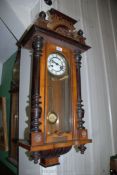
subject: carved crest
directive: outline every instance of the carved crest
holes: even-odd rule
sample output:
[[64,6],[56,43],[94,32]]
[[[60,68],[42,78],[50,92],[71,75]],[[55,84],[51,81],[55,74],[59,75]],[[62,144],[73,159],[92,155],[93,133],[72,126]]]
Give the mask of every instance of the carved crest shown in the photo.
[[48,16],[48,18],[46,21],[46,15],[44,11],[40,12],[39,17],[36,21],[35,23],[37,26],[51,30],[69,38],[73,38],[72,39],[77,41],[81,43],[81,44],[85,44],[85,38],[83,37],[83,33],[80,29],[78,32],[74,26],[77,22],[76,20],[56,10],[52,8],[53,9],[51,9],[47,12]]

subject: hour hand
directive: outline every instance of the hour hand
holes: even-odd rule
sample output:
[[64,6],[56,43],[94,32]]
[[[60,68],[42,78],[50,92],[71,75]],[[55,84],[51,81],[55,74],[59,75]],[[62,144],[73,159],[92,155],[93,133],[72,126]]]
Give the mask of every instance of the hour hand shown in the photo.
[[53,60],[52,59],[52,63],[56,63],[54,64],[59,65],[58,63]]
[[60,66],[60,70],[63,70],[64,68],[64,66]]

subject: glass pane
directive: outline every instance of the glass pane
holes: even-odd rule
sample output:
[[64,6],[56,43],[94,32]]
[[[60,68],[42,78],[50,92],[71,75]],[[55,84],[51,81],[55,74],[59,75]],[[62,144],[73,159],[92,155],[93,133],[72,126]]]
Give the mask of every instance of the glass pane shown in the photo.
[[[57,78],[57,76],[54,76],[48,72],[47,75],[47,100],[46,115],[46,119],[49,118],[49,121],[47,120],[48,132],[49,134],[65,132],[71,132],[72,125],[70,124],[72,123],[71,120],[72,117],[70,116],[72,115],[71,108],[71,98],[70,81],[70,73],[68,73],[70,71],[67,63],[67,71],[68,69],[67,76],[65,75],[64,74],[62,78]],[[52,117],[50,122],[50,118],[50,114],[54,114],[53,118]],[[54,123],[54,119],[55,117],[55,121]],[[47,117],[48,115],[49,117]],[[53,123],[52,121],[53,120]]]

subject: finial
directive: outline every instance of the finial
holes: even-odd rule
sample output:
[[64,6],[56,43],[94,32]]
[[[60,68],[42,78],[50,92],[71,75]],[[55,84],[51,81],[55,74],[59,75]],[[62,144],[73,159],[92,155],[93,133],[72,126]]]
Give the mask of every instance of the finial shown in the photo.
[[83,31],[80,29],[78,32],[79,35],[82,36],[83,36]]
[[50,0],[44,0],[47,5],[52,5],[52,1]]
[[45,19],[46,17],[46,13],[43,11],[42,10],[39,14],[39,16],[41,19]]

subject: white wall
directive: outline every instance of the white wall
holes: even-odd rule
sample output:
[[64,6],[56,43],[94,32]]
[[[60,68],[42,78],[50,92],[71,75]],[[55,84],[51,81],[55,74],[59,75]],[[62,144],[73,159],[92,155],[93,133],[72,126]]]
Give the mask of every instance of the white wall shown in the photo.
[[[117,37],[115,33],[117,31],[113,28],[116,26],[116,13],[113,13],[112,9],[114,8],[115,0],[108,1],[110,0],[66,0],[63,1],[59,0],[54,1],[54,7],[71,16],[79,20],[80,18],[79,24],[77,24],[78,28],[82,28],[84,32],[87,39],[87,44],[89,44],[92,48],[87,52],[83,55],[82,70],[82,91],[84,103],[85,111],[85,119],[86,123],[85,125],[89,131],[89,137],[93,139],[93,143],[88,145],[85,155],[81,155],[78,153],[76,153],[73,148],[67,155],[61,156],[60,161],[60,166],[56,166],[52,168],[45,169],[29,161],[25,154],[26,151],[20,147],[19,158],[19,175],[30,175],[34,174],[47,175],[90,175],[107,175],[109,172],[109,159],[112,154],[116,153],[117,149],[117,142],[116,135],[117,131],[116,127],[117,119],[116,115],[117,113],[117,95],[116,91],[117,87],[117,77],[116,79],[117,72],[116,45]],[[22,51],[21,65],[20,78],[21,76],[20,89],[20,138],[24,137],[23,136],[23,130],[25,129],[26,125],[25,121],[27,120],[26,113],[26,109],[29,91],[30,67],[30,58],[29,53],[25,50]],[[49,7],[45,5],[43,1],[39,1],[41,2],[39,8],[43,10],[49,8]],[[32,15],[32,19],[34,19],[35,13],[33,7]]]
[[18,1],[14,0],[11,1],[7,0],[0,0],[0,38],[2,42],[0,42],[0,62],[4,63],[15,51],[16,53],[16,43],[29,25],[30,25],[31,21],[31,10],[30,8],[34,6],[36,0],[29,0],[31,1],[22,0]]
[[114,141],[114,152],[117,153],[117,139],[114,138],[116,138],[117,128],[116,130],[117,116],[116,118],[117,111],[116,107],[117,101],[117,92],[116,94],[117,86],[117,82],[116,78],[117,72],[117,29],[116,31],[117,27],[117,9],[116,11],[117,7],[117,1],[113,0],[112,1],[110,0],[110,9],[109,9],[111,13],[110,17],[112,26],[112,32],[111,30],[113,37],[113,45],[110,47],[114,47],[110,50],[110,60],[111,68],[112,74],[111,72],[111,77],[108,77],[111,79],[110,86],[111,101],[112,101],[111,103],[113,115],[112,116],[113,129]]
[[117,9],[116,11],[117,7],[117,1],[115,0],[110,0],[110,6],[111,16],[112,14],[111,18],[112,22],[111,20],[113,29],[113,34],[115,38],[114,37],[116,50],[116,56],[117,54],[117,34],[116,30],[117,26],[117,19],[116,21],[117,15]]
[[[15,36],[18,40],[19,39],[24,31],[29,26],[31,22],[30,17],[31,16],[30,13],[30,7],[28,1],[26,3],[26,0],[17,1],[15,0],[10,1],[8,0],[1,0],[0,3],[0,16],[5,23],[6,23],[8,27]],[[30,1],[31,3],[31,0]]]
[[2,42],[0,44],[0,61],[2,64],[6,61],[7,61],[8,58],[15,52],[16,52],[17,47],[16,46],[16,41],[9,31],[8,30],[1,20],[0,21],[0,38]]

